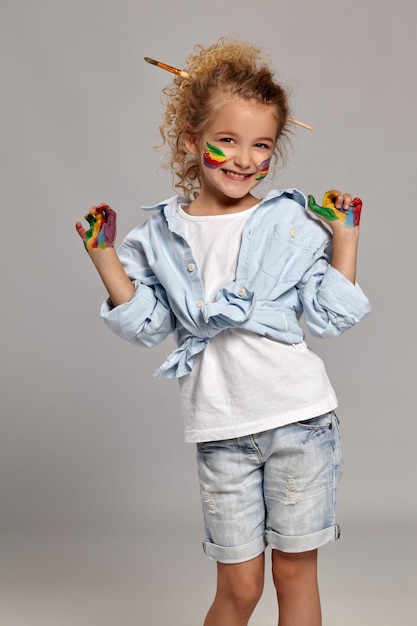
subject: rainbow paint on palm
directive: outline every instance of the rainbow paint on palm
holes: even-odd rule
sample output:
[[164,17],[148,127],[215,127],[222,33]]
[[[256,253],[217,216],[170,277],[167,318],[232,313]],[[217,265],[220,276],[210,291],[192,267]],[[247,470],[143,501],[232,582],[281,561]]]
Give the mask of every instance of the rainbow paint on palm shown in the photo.
[[339,194],[334,190],[330,190],[324,194],[322,206],[318,205],[312,195],[308,195],[308,207],[315,213],[329,222],[340,220],[346,226],[351,228],[359,226],[362,207],[362,199],[355,197],[347,210],[343,209],[337,209],[335,206],[335,201]]
[[203,156],[203,160],[205,165],[209,168],[214,169],[222,165],[227,159],[227,158],[223,151],[216,147],[206,142],[206,147]]
[[91,227],[86,232],[84,238],[84,246],[88,252],[95,248],[99,248],[104,249],[108,247],[113,247],[116,233],[116,214],[107,204],[95,206],[85,217]]
[[269,171],[269,169],[271,158],[267,159],[261,163],[260,168],[260,175],[255,179],[258,181],[264,179],[267,175]]

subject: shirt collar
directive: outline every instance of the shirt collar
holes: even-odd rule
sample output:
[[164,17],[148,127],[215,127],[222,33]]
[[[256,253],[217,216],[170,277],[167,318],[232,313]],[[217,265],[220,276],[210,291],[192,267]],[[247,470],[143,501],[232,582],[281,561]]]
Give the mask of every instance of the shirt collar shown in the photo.
[[[178,204],[189,204],[189,201],[183,197],[178,195],[175,195],[154,205],[145,206],[141,206],[142,209],[146,211],[157,211],[155,210],[163,211],[167,219],[172,218],[175,216]],[[286,196],[296,201],[303,206],[306,206],[306,198],[302,192],[295,188],[288,188],[279,190],[274,189],[269,191],[259,203],[258,208],[281,196]]]

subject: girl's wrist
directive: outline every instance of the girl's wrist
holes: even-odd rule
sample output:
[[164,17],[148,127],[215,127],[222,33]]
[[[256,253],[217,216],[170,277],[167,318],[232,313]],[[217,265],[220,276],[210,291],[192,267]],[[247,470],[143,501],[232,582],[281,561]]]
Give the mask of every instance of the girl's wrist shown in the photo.
[[93,248],[87,251],[87,252],[93,263],[97,267],[104,267],[113,264],[116,258],[118,261],[118,258],[114,248],[112,247],[107,247],[105,248]]
[[333,235],[333,241],[339,241],[346,244],[353,243],[357,244],[359,237],[359,226],[353,227],[349,227],[340,222],[331,223],[331,227]]

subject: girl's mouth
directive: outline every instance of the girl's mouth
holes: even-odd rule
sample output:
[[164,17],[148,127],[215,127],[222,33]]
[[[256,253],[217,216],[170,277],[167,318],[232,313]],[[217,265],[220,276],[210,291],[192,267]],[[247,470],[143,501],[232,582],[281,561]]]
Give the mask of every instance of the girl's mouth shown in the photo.
[[245,181],[251,177],[252,175],[251,173],[247,174],[240,173],[225,169],[222,168],[222,172],[229,178],[238,181]]

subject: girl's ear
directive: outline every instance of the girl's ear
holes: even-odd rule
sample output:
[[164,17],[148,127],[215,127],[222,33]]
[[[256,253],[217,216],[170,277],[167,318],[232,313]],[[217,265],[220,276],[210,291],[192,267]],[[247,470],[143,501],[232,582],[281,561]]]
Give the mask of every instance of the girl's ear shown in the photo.
[[191,153],[192,154],[196,155],[199,153],[198,142],[197,137],[193,134],[189,132],[186,131],[185,134],[185,141],[184,141],[187,151]]

